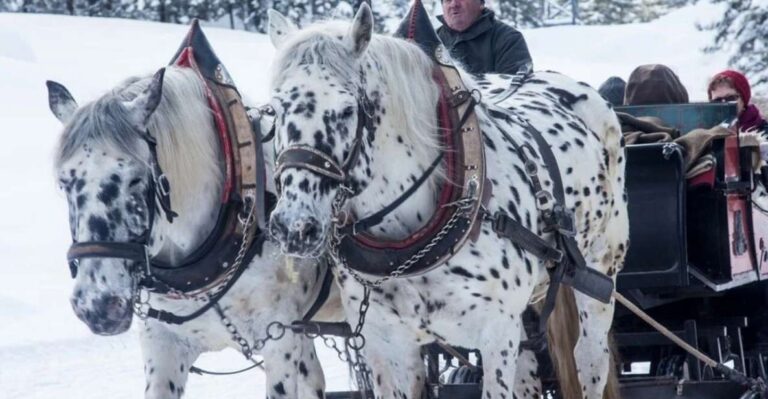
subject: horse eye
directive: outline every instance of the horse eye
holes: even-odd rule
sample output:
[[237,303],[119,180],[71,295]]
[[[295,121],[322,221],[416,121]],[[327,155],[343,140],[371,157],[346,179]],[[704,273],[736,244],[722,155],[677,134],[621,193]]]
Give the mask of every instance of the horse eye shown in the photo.
[[354,108],[351,106],[347,107],[342,111],[341,117],[344,118],[349,118],[353,115],[354,111]]
[[131,188],[139,184],[142,180],[139,178],[135,178],[129,182],[129,188]]

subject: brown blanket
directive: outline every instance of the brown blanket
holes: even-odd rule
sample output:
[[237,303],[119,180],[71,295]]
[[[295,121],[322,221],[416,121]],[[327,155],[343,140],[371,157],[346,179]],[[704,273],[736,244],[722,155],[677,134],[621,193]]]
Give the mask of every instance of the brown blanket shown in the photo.
[[626,144],[638,144],[662,142],[669,142],[681,135],[678,129],[665,126],[659,118],[653,117],[637,117],[621,112],[616,112],[619,119]]
[[732,133],[726,128],[719,126],[709,129],[695,129],[682,136],[679,130],[671,127],[665,126],[660,119],[653,117],[635,117],[626,113],[617,112],[626,144],[638,144],[662,142],[673,142],[681,146],[685,151],[685,166],[687,171],[694,167],[699,159],[709,148],[714,139],[728,136]]

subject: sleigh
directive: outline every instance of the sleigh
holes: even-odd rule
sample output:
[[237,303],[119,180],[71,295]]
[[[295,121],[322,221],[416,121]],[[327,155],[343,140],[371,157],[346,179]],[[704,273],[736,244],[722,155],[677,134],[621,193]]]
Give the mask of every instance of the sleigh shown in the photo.
[[[768,276],[765,247],[767,219],[759,205],[752,202],[752,194],[763,184],[753,172],[751,148],[740,146],[741,135],[735,133],[731,136],[713,141],[709,153],[715,160],[711,169],[686,177],[683,149],[675,144],[664,143],[631,145],[626,148],[627,162],[626,177],[629,206],[631,243],[623,271],[618,275],[617,288],[661,322],[671,327],[690,344],[724,362],[730,360],[736,369],[757,376],[764,374],[763,353],[758,349],[765,344],[760,337],[764,284],[760,282]],[[617,308],[614,327],[626,374],[622,377],[624,397],[656,397],[657,389],[676,387],[688,397],[737,397],[743,390],[721,380],[718,373],[702,368],[699,362],[674,348],[667,339],[649,329],[622,308]],[[736,112],[734,104],[685,104],[652,106],[620,107],[616,110],[638,116],[654,116],[684,132],[699,128],[707,128],[732,121]],[[633,372],[632,366],[646,361],[647,372]]]

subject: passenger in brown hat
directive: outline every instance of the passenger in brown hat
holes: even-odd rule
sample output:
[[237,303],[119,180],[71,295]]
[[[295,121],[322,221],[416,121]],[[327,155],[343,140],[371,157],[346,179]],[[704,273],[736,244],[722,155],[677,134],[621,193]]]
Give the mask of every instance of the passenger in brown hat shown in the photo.
[[688,103],[689,99],[687,91],[680,81],[679,77],[667,66],[658,64],[639,65],[631,74],[627,84],[624,103],[627,105],[644,105],[665,104]]

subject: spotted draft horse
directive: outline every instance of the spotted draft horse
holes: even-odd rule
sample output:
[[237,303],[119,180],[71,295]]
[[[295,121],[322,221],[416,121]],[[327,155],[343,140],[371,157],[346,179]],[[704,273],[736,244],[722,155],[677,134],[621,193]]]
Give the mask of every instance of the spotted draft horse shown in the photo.
[[[270,13],[270,37],[277,50],[271,79],[272,105],[276,111],[275,153],[281,154],[288,149],[303,148],[334,165],[349,167],[345,185],[312,167],[278,167],[279,201],[270,218],[270,233],[276,237],[285,253],[299,257],[314,257],[327,250],[336,223],[343,223],[346,215],[366,216],[383,209],[410,188],[425,172],[441,150],[436,128],[439,88],[432,77],[435,64],[417,45],[401,39],[372,34],[373,22],[370,8],[364,3],[351,24],[330,22],[299,30],[277,12]],[[363,332],[367,343],[363,352],[372,370],[376,398],[421,398],[425,377],[419,346],[437,340],[463,347],[480,349],[483,360],[483,398],[524,397],[513,388],[521,336],[521,315],[538,285],[546,285],[548,277],[540,260],[495,233],[485,222],[476,241],[469,241],[445,263],[423,274],[389,280],[372,290]],[[576,241],[589,267],[614,278],[622,264],[628,244],[628,223],[624,185],[623,145],[616,116],[594,90],[557,73],[536,72],[512,95],[499,105],[517,113],[545,135],[557,158],[566,195],[565,203],[575,213]],[[515,119],[491,118],[486,105],[474,107],[483,134],[488,176],[493,188],[487,211],[505,213],[547,240],[524,164],[502,130],[521,145],[527,143],[537,149],[536,142]],[[609,367],[608,335],[614,308],[614,301],[604,304],[576,292],[580,334],[574,353],[582,398],[602,398]],[[401,240],[421,228],[436,210],[437,195],[446,171],[436,170],[408,199],[367,232],[378,239]],[[365,289],[344,266],[334,268],[348,320],[356,320]],[[469,88],[480,88],[485,94],[510,85],[509,75],[470,76],[462,71],[462,78]],[[350,191],[341,213],[334,210],[334,201],[341,189]],[[550,175],[540,172],[544,187],[552,187]],[[545,164],[537,156],[538,170],[545,171]]]
[[[202,81],[191,68],[168,67],[164,75],[131,78],[96,100],[79,108],[67,90],[57,83],[48,82],[51,110],[65,125],[54,163],[59,183],[68,200],[71,233],[75,241],[130,242],[149,234],[149,252],[153,259],[160,259],[171,264],[185,258],[204,241],[215,224],[220,205],[224,174],[218,139]],[[219,303],[225,315],[247,341],[264,337],[267,324],[275,320],[285,323],[300,319],[317,294],[317,271],[307,268],[300,269],[298,277],[290,278],[275,245],[265,241],[261,251]],[[191,365],[201,353],[230,347],[241,351],[215,311],[211,310],[181,325],[172,325],[148,318],[140,330],[146,380],[145,398],[182,397]],[[132,262],[124,259],[80,258],[71,304],[76,314],[95,334],[110,335],[125,332],[131,324],[137,279]],[[289,333],[280,340],[268,342],[261,352],[266,364],[267,392],[269,398],[324,398],[324,378],[311,340]],[[157,158],[171,185],[173,210],[179,214],[172,223],[162,217],[148,186],[152,185],[150,152],[142,132],[149,132],[157,143]],[[205,299],[192,299],[171,295],[151,295],[151,307],[187,316],[205,304]]]

